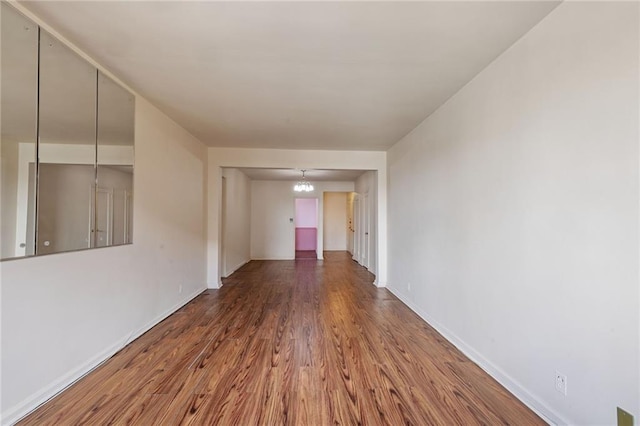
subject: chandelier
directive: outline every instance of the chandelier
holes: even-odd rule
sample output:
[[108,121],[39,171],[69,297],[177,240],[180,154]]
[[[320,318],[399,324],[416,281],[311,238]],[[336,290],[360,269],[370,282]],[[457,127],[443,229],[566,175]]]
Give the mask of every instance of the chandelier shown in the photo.
[[305,171],[307,170],[301,170],[302,172],[302,180],[296,183],[294,187],[294,191],[297,192],[310,192],[314,190],[314,188],[312,184],[308,182],[305,178]]

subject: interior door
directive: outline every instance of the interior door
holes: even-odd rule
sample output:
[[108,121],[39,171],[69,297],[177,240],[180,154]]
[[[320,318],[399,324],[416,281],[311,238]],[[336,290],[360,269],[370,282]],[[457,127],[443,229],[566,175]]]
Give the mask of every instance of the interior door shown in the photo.
[[226,177],[222,176],[221,187],[221,223],[220,227],[221,231],[221,238],[220,255],[221,263],[220,267],[221,275],[223,278],[228,276],[227,269],[227,214],[228,202],[227,198],[228,194],[227,187],[227,181]]
[[353,258],[356,262],[361,263],[361,241],[360,237],[361,229],[360,201],[359,194],[355,194],[353,202],[353,207],[354,211],[353,216],[354,241]]
[[96,213],[95,218],[96,222],[95,231],[95,247],[103,247],[112,245],[113,233],[113,190],[111,189],[98,187],[96,190]]
[[370,224],[371,220],[369,198],[369,194],[365,192],[363,199],[363,208],[361,209],[363,217],[362,219],[363,229],[362,235],[363,243],[363,253],[362,260],[361,264],[368,269],[370,268]]

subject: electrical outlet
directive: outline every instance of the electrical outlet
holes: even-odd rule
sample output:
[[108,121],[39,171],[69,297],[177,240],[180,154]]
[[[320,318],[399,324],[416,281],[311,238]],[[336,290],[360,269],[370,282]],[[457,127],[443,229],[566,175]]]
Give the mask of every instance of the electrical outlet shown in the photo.
[[410,293],[411,291],[411,284],[409,281],[407,284],[407,289]]
[[619,407],[617,407],[617,426],[633,426],[634,424],[634,419],[632,415]]
[[183,289],[183,285],[181,283],[178,288],[180,294],[181,292],[182,294]]
[[555,386],[556,390],[566,396],[567,394],[567,376],[557,371],[555,373]]

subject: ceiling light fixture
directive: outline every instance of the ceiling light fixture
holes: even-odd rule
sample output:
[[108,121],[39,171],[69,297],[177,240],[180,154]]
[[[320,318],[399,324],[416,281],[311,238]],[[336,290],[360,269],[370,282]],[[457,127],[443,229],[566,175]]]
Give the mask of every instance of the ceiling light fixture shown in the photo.
[[305,178],[305,174],[306,170],[301,170],[302,172],[302,180],[298,182],[297,183],[294,187],[294,191],[297,192],[310,192],[314,190],[314,188],[312,184],[308,182]]

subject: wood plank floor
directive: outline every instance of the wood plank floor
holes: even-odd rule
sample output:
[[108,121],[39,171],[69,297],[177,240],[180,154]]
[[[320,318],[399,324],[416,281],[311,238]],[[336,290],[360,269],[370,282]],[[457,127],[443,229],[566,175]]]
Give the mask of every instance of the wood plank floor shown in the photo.
[[317,260],[317,254],[315,250],[296,250],[295,254],[295,258],[298,259],[313,259]]
[[23,420],[20,425],[132,424],[145,425],[276,425],[380,424],[447,425],[501,424],[534,425],[545,423],[456,349],[389,292],[372,286],[373,276],[349,259],[346,253],[332,252],[322,261],[252,261],[231,276],[220,290],[208,290],[125,348],[87,376]]

